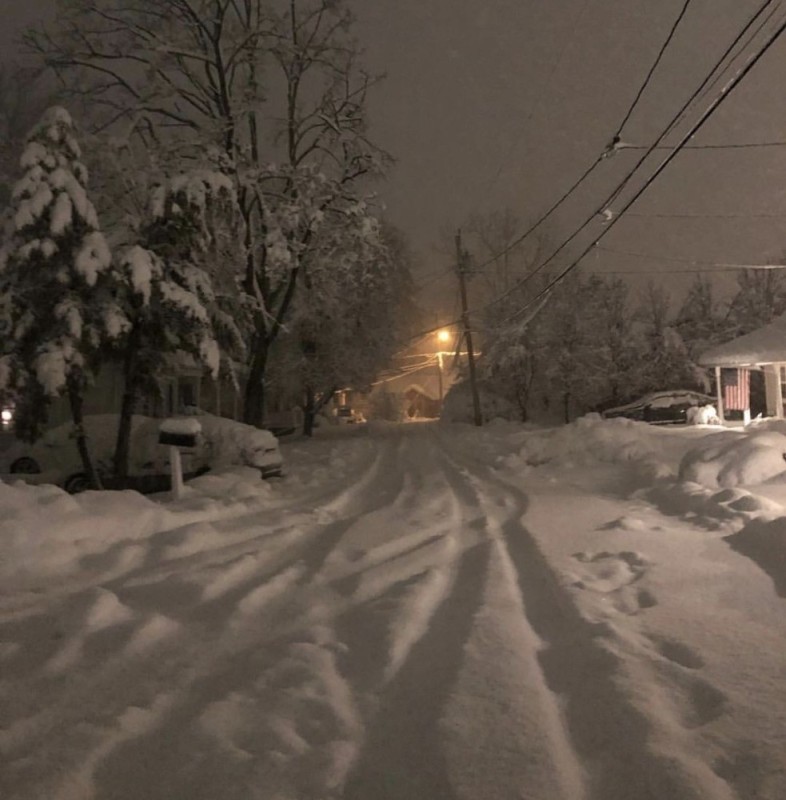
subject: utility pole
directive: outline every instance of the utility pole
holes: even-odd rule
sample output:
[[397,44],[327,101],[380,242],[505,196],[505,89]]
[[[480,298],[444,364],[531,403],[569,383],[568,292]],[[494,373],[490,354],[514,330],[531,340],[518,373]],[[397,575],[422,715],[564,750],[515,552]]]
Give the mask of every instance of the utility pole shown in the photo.
[[482,418],[479,395],[476,376],[473,346],[469,315],[465,277],[468,269],[467,253],[462,249],[461,240],[461,232],[459,228],[455,237],[457,264],[457,272],[459,281],[462,311],[462,320],[467,346],[470,383],[473,401],[474,423],[478,427],[482,426]]

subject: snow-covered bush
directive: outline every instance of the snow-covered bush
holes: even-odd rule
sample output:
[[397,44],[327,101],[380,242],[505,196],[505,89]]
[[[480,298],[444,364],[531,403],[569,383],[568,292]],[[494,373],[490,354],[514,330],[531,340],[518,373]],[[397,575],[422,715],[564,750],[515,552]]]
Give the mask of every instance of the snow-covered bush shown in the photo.
[[686,422],[690,425],[699,425],[720,424],[720,420],[718,416],[716,408],[712,405],[707,405],[703,406],[694,406],[687,409],[686,414]]

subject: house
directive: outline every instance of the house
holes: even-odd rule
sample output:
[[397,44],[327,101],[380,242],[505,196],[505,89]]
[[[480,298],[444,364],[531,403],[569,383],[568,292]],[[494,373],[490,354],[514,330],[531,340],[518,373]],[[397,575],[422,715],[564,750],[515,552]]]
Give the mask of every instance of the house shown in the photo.
[[448,329],[442,329],[435,334],[431,333],[421,336],[406,349],[395,356],[389,369],[382,372],[373,386],[371,397],[372,405],[375,395],[384,394],[394,397],[401,416],[406,419],[421,418],[435,418],[440,416],[444,398],[450,388],[459,378],[459,363],[464,353],[456,355],[453,349],[441,349],[453,343],[456,335]]
[[422,385],[413,382],[403,393],[405,404],[405,413],[407,418],[434,418],[439,417],[441,411],[442,399],[434,392],[432,386],[431,391]]
[[[189,356],[182,354],[171,357],[167,373],[157,381],[159,392],[139,399],[135,413],[153,417],[165,417],[180,414],[190,408],[199,408],[212,414],[238,420],[242,413],[242,389],[227,375],[223,374],[215,380]],[[118,363],[108,362],[103,365],[94,382],[85,393],[83,410],[86,415],[108,413],[119,413],[124,389],[122,370]],[[49,410],[48,425],[52,427],[71,421],[70,405],[64,396],[53,399]]]
[[786,313],[762,327],[723,344],[712,347],[700,355],[698,364],[715,369],[718,412],[722,421],[728,416],[727,412],[732,409],[742,410],[744,421],[749,421],[751,404],[750,399],[751,375],[763,375],[766,415],[784,419],[784,402],[786,398]]

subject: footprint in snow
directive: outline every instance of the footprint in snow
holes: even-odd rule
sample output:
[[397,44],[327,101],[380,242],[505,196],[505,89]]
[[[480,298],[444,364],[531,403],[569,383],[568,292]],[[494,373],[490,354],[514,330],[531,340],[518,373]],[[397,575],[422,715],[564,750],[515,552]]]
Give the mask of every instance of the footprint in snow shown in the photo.
[[612,598],[614,606],[618,611],[631,615],[638,614],[641,610],[657,606],[657,599],[649,590],[642,588],[634,590],[633,585],[645,575],[649,563],[638,553],[631,551],[613,552],[604,551],[593,554],[583,552],[575,553],[572,557],[582,565],[580,574],[572,584],[575,589],[585,590]]
[[652,638],[658,651],[663,657],[688,669],[699,669],[705,665],[703,658],[695,651],[683,643],[676,640]]
[[705,666],[705,662],[700,653],[682,642],[670,638],[651,637],[651,641],[657,652],[662,658],[660,670],[667,678],[673,688],[676,703],[682,723],[687,729],[699,728],[712,722],[723,714],[728,698],[724,693],[706,679],[696,675],[695,671]]

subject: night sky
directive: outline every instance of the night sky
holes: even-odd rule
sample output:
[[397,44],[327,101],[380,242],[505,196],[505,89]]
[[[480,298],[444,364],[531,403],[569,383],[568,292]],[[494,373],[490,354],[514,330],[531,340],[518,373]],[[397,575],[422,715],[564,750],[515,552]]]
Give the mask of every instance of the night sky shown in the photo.
[[[373,93],[370,111],[374,138],[398,160],[379,192],[391,219],[410,237],[424,274],[432,274],[448,261],[438,250],[441,232],[463,224],[471,213],[510,207],[527,225],[560,196],[603,150],[631,103],[684,1],[652,2],[645,0],[406,0],[355,0],[359,37],[371,71],[386,71],[387,78]],[[760,263],[778,259],[786,248],[786,181],[786,146],[751,149],[689,151],[681,154],[604,241],[605,248],[653,254],[651,260],[601,251],[589,256],[584,265],[598,271],[635,270],[640,283],[663,272],[677,292],[693,279],[692,267],[675,260],[682,258],[730,263]],[[649,145],[762,0],[693,0],[663,61],[624,132],[625,141]],[[786,140],[786,105],[782,88],[786,74],[786,37],[782,37],[700,133],[695,142],[720,144]],[[631,150],[609,159],[544,229],[549,241],[560,243],[603,197],[637,157]],[[2,0],[4,25],[0,32],[0,45],[10,53],[12,32],[50,8],[50,0]],[[454,294],[451,281],[431,283],[433,300]],[[733,273],[718,272],[719,285],[730,285]]]

